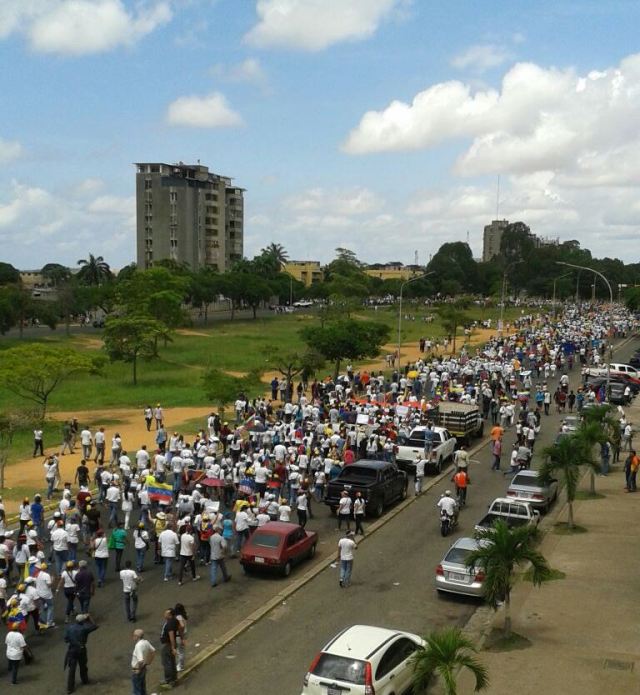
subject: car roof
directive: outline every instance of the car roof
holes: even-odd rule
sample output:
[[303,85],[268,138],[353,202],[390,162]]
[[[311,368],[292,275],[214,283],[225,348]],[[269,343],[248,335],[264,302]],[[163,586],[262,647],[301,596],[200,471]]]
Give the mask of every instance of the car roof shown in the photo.
[[295,530],[300,528],[299,524],[277,521],[270,521],[255,530],[252,536],[256,533],[275,533],[279,535],[286,535]]
[[353,625],[337,635],[324,647],[322,651],[342,657],[366,660],[372,657],[382,646],[398,636],[406,636],[419,639],[416,635],[402,631],[367,625]]

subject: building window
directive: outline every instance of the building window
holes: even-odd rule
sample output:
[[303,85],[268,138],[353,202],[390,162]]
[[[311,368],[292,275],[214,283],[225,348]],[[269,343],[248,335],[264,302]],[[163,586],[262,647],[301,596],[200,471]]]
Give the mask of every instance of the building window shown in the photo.
[[152,180],[150,179],[145,179],[145,190],[148,190],[152,188]]
[[169,197],[170,201],[170,203],[174,204],[177,203],[177,192],[173,191],[170,191]]

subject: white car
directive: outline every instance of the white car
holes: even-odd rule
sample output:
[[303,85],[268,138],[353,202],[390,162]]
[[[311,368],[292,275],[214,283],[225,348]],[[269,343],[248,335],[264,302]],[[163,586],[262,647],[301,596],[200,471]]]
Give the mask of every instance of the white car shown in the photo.
[[410,691],[413,672],[411,656],[426,643],[417,635],[403,631],[363,625],[354,625],[344,630],[335,637],[317,654],[304,678],[302,695],[403,695]]
[[[418,426],[413,429],[408,437],[399,437],[397,442],[396,461],[399,467],[409,473],[415,474],[415,464],[424,454],[424,447],[426,426]],[[440,473],[443,464],[453,456],[457,440],[443,427],[432,426],[433,440],[431,456],[429,460],[429,467],[432,472]]]

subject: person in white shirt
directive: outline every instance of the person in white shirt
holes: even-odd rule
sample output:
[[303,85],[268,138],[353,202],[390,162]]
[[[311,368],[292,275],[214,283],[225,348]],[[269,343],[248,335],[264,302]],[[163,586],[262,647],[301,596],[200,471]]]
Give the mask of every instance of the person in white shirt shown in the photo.
[[150,460],[150,457],[145,444],[135,454],[137,471],[141,471],[147,467]]
[[352,501],[347,491],[343,490],[340,497],[337,510],[338,516],[338,530],[341,530],[343,522],[346,523],[347,532],[351,531],[350,525],[352,505]]
[[354,557],[354,553],[357,548],[357,545],[354,539],[355,533],[351,531],[347,531],[346,535],[338,542],[338,557],[340,564],[339,585],[344,588],[350,586]]
[[365,535],[362,523],[365,517],[365,501],[362,497],[362,493],[358,491],[353,502],[353,508],[355,524],[355,534]]
[[68,534],[64,527],[64,523],[62,520],[58,520],[55,528],[51,531],[50,538],[52,542],[56,565],[57,574],[59,577],[68,558]]
[[125,611],[128,622],[136,622],[136,615],[138,603],[138,597],[137,588],[142,579],[132,568],[132,561],[126,560],[125,565],[125,569],[121,570],[119,574],[123,585],[123,591]]
[[94,441],[96,449],[94,461],[97,463],[104,464],[105,446],[106,436],[104,431],[104,427],[100,427],[96,432],[94,436]]
[[12,684],[17,684],[17,677],[20,664],[23,656],[24,650],[28,648],[23,635],[19,630],[19,623],[14,623],[5,638],[6,652],[7,662]]
[[160,554],[164,562],[164,582],[168,581],[173,577],[172,566],[176,556],[177,549],[180,544],[179,536],[172,529],[166,528],[158,535],[158,542],[160,549]]
[[298,520],[299,525],[303,528],[305,527],[307,522],[308,504],[308,494],[306,490],[300,489],[296,502],[296,508]]
[[453,518],[457,515],[458,507],[456,500],[451,496],[451,492],[447,490],[437,503],[437,507],[442,511],[445,511],[449,516]]
[[279,507],[278,512],[278,520],[282,522],[290,522],[291,508],[285,499]]
[[48,567],[46,563],[42,562],[37,576],[35,580],[35,587],[41,606],[41,616],[44,617],[44,622],[47,628],[55,627],[54,616],[54,607],[52,587],[52,580],[51,576],[47,571]]
[[132,687],[134,693],[146,693],[146,672],[147,668],[152,662],[155,656],[155,649],[148,640],[144,639],[144,631],[140,629],[136,629],[133,633],[133,638],[135,642],[131,660],[132,678]]
[[82,458],[89,459],[91,455],[92,445],[92,434],[90,430],[86,427],[81,431],[80,436],[82,451]]
[[246,510],[244,509],[237,511],[234,520],[234,530],[236,534],[235,552],[239,553],[242,547],[249,537],[249,523],[250,517]]
[[106,500],[109,506],[109,527],[115,527],[118,523],[118,506],[121,499],[121,493],[114,476],[106,492]]
[[182,586],[185,566],[189,565],[192,575],[192,580],[196,581],[200,579],[200,575],[196,575],[196,569],[194,557],[195,551],[195,539],[190,526],[186,526],[180,536],[180,546],[179,573],[178,584]]
[[420,457],[416,462],[415,477],[414,481],[415,491],[416,497],[422,493],[422,486],[425,474],[425,471],[427,463],[426,459]]

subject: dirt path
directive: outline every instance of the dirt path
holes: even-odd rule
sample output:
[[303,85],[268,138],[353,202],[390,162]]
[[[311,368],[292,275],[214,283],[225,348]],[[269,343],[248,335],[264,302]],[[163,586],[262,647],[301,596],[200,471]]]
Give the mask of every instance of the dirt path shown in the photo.
[[[147,431],[142,412],[134,409],[111,409],[100,412],[92,411],[56,412],[52,416],[61,422],[76,417],[79,421],[81,429],[85,423],[90,423],[99,428],[101,416],[105,424],[105,432],[107,436],[107,455],[110,450],[111,437],[118,431],[122,439],[123,448],[131,454],[138,450],[142,444],[146,444],[149,451],[155,449],[155,430]],[[5,507],[8,513],[16,512],[23,495],[31,496],[38,492],[42,493],[47,489],[44,480],[43,458],[23,458],[8,466],[5,471],[6,487],[3,495]],[[213,409],[205,407],[183,407],[177,408],[163,407],[166,428],[168,433],[178,430],[187,438],[191,438],[199,428],[191,427],[185,431],[183,424],[198,419],[202,422],[200,427],[205,428],[207,416]],[[81,449],[79,444],[74,453],[59,457],[62,482],[73,481],[76,469],[81,459]],[[422,356],[416,343],[402,345],[401,354],[402,362],[415,361]],[[489,330],[474,331],[470,342],[471,346],[485,342],[494,332]],[[384,358],[361,365],[360,369],[375,371],[389,369]],[[281,377],[280,372],[270,371],[263,374],[262,380],[267,386],[275,376]],[[46,447],[45,453],[53,453],[59,451],[59,443]],[[394,352],[397,346],[391,344],[383,346],[383,354]],[[266,389],[264,395],[270,398],[270,389]],[[228,372],[240,376],[240,372]],[[331,367],[324,371],[331,373]],[[93,471],[93,462],[89,467]]]

